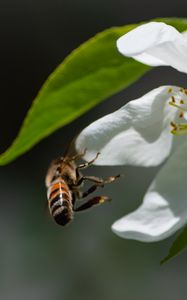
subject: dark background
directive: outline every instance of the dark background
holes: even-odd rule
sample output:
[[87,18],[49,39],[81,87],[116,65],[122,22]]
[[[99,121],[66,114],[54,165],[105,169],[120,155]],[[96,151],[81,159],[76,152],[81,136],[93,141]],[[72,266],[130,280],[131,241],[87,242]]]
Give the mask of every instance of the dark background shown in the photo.
[[[125,175],[120,181],[105,187],[105,193],[113,198],[112,202],[76,216],[71,225],[65,228],[56,225],[50,218],[46,209],[46,192],[44,184],[45,173],[51,159],[61,155],[74,134],[99,117],[118,108],[128,101],[138,97],[155,87],[166,84],[186,85],[186,76],[168,68],[157,68],[147,74],[140,80],[129,88],[101,104],[88,113],[43,141],[22,157],[0,170],[0,191],[1,199],[0,222],[0,300],[31,300],[59,300],[100,299],[104,300],[123,299],[131,300],[186,299],[186,266],[187,252],[162,267],[158,263],[164,257],[174,237],[158,243],[145,244],[139,242],[120,239],[111,232],[110,227],[115,220],[138,206],[157,169],[132,168],[92,167],[88,172],[93,175],[104,176],[120,173]],[[100,31],[108,27],[148,20],[155,17],[169,16],[184,17],[187,6],[186,1],[139,1],[127,0],[108,1],[38,0],[26,1],[0,0],[0,64],[1,70],[0,93],[1,114],[0,123],[0,150],[4,151],[15,137],[27,111],[45,79],[70,51]]]

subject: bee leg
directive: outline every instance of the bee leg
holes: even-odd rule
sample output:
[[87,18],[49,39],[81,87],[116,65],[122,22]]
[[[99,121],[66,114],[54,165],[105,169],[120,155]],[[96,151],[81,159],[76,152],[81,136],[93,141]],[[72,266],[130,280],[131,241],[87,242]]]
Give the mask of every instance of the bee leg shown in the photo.
[[96,177],[88,177],[85,179],[90,180],[96,182],[96,184],[90,187],[87,191],[83,192],[82,197],[83,198],[85,197],[96,190],[99,187],[104,187],[105,184],[110,183],[114,181],[118,178],[119,178],[120,175],[116,175],[118,176],[112,176],[105,179],[101,179]]
[[78,153],[70,158],[71,161],[73,161],[81,159],[85,154],[87,150],[86,147],[83,152]]
[[82,197],[82,191],[79,189],[77,189],[73,192],[75,200],[73,203],[73,205],[76,200],[77,199],[81,199]]
[[[87,191],[83,192],[81,190],[77,190],[73,193],[75,193],[75,199],[77,199],[82,200],[80,199],[84,198],[95,191],[99,186],[102,187],[105,185],[94,184],[96,185],[92,185]],[[74,202],[73,203],[74,205]]]
[[[76,167],[76,175],[79,181],[80,180],[82,183],[83,181],[83,179],[82,178],[79,170],[82,169],[84,169],[88,167],[94,163],[94,162],[98,157],[100,153],[98,152],[94,159],[91,160],[91,161],[83,163]],[[85,151],[86,153],[86,148]]]
[[89,180],[96,183],[96,184],[92,186],[86,191],[81,194],[80,193],[79,199],[82,198],[86,197],[87,196],[91,193],[92,193],[99,187],[104,187],[105,184],[110,183],[114,181],[121,176],[119,175],[115,176],[112,176],[105,179],[101,179],[93,176],[85,176],[81,177],[79,181],[78,180],[77,185],[79,185],[85,180]]
[[92,176],[77,176],[78,179],[76,183],[75,182],[75,186],[79,186],[86,180],[94,182],[98,184],[102,184],[103,182],[103,180],[99,178]]
[[[83,192],[81,198],[84,198],[95,191],[99,186],[102,186],[100,185],[96,184],[92,186],[87,190],[88,191]],[[103,184],[102,187],[104,186]]]
[[95,184],[102,187],[104,186],[104,184],[110,183],[116,180],[116,179],[120,177],[120,174],[117,174],[119,175],[107,177],[106,179],[99,178],[94,176],[83,176],[78,180],[76,185],[81,185],[82,182],[86,180],[93,182],[97,183]]
[[79,212],[77,211],[82,211],[90,208],[95,205],[102,204],[108,201],[112,201],[111,200],[109,197],[105,196],[97,196],[89,200],[85,203],[77,208],[74,208],[74,211]]
[[77,170],[80,169],[84,169],[88,167],[94,163],[97,159],[100,154],[99,151],[96,155],[91,161],[87,162],[84,163],[79,165],[78,167],[77,165]]

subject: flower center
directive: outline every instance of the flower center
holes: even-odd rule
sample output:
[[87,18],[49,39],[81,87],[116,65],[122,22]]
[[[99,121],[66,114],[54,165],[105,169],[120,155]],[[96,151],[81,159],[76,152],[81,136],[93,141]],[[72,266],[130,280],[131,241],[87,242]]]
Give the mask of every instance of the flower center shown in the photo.
[[[179,89],[181,96],[180,100],[179,97],[175,97],[173,94],[171,97],[169,103],[172,106],[178,109],[178,115],[176,116],[176,120],[178,117],[178,120],[183,119],[186,121],[181,123],[172,121],[170,124],[172,128],[171,129],[171,133],[175,135],[182,135],[187,134],[187,122],[185,117],[184,117],[187,112],[187,101],[182,98],[184,96],[185,99],[187,95],[187,89],[181,88]],[[171,87],[168,91],[168,93],[172,93],[173,91]]]

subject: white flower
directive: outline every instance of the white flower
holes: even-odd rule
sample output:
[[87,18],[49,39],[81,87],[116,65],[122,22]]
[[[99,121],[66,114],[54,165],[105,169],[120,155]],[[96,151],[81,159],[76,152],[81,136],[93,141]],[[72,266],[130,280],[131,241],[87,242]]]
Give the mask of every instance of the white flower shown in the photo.
[[[155,166],[161,164],[169,155],[169,158],[156,176],[144,197],[143,202],[137,210],[118,220],[112,225],[112,229],[115,233],[124,238],[134,239],[147,242],[160,240],[168,237],[187,223],[187,187],[186,183],[187,173],[187,139],[183,136],[179,136],[187,132],[187,125],[186,121],[187,117],[187,90],[174,86],[162,86],[151,91],[142,97],[138,99],[131,101],[120,109],[96,121],[83,130],[76,140],[76,147],[78,151],[88,148],[84,159],[90,160],[95,156],[97,152],[101,153],[95,164],[100,165],[116,165]],[[117,45],[120,52],[125,55],[152,66],[161,65],[169,65],[180,71],[187,73],[187,41],[184,34],[179,33],[176,29],[163,23],[152,22],[147,24],[140,26],[123,36],[117,41]]]

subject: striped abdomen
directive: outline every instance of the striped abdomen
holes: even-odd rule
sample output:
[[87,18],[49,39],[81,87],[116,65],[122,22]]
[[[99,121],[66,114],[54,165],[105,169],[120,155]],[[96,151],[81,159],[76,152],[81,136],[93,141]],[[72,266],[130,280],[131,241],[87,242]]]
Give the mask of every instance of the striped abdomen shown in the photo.
[[73,216],[72,197],[68,187],[64,180],[60,177],[59,177],[52,182],[48,189],[48,202],[49,210],[54,219],[57,223],[61,225],[65,225],[69,222],[70,222]]

